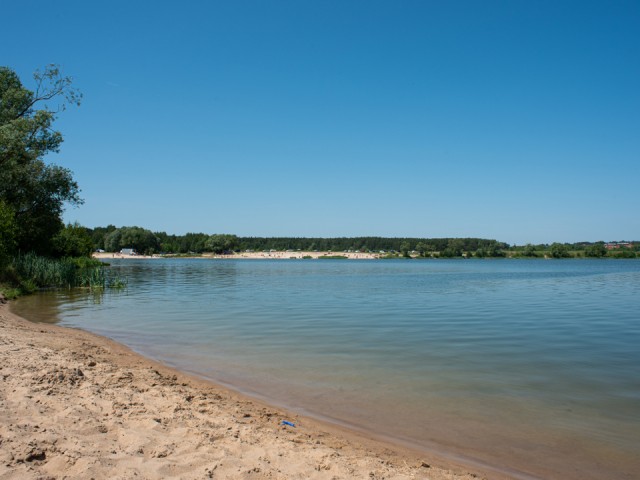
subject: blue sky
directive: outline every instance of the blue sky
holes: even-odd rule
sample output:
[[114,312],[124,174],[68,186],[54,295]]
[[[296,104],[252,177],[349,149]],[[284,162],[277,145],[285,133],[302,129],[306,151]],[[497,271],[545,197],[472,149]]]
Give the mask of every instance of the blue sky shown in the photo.
[[18,2],[3,1],[0,63],[16,70],[27,87],[32,87],[31,72],[49,63],[59,64],[84,94],[83,106],[63,111],[55,125],[66,137],[60,153],[46,159],[72,169],[82,189],[85,205],[67,210],[64,218],[90,227],[135,225],[170,233],[233,233],[243,236],[349,236],[484,237],[517,244],[562,241],[640,239],[640,3],[636,1],[591,2],[587,1],[316,1],[52,2],[25,0]]

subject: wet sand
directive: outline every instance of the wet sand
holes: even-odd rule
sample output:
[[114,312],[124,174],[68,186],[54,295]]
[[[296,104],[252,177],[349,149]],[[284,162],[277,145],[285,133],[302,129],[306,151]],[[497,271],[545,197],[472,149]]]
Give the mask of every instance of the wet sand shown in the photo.
[[[510,478],[505,475],[451,462],[436,455],[427,455],[313,419],[299,416],[243,396],[228,389],[172,369],[138,355],[116,342],[81,330],[29,322],[9,312],[8,305],[0,304],[0,479],[107,478],[133,478],[316,479],[396,479],[469,480],[473,478]],[[283,421],[291,422],[295,427],[284,425]]]

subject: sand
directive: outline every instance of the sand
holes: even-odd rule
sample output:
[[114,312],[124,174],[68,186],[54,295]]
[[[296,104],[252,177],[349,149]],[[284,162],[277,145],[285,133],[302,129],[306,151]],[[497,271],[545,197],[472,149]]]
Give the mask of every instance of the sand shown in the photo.
[[[452,464],[437,456],[420,453],[312,419],[293,415],[209,382],[177,371],[140,356],[116,342],[81,330],[29,322],[11,313],[6,303],[0,306],[0,479],[116,478],[247,479],[428,479],[467,480],[487,477],[485,472],[468,473],[471,468]],[[283,420],[293,423],[295,427],[283,425]],[[505,478],[491,473],[490,478]]]
[[[317,259],[322,257],[341,256],[351,260],[363,260],[380,258],[381,254],[377,253],[351,252],[306,251],[272,251],[264,252],[241,252],[221,255],[206,253],[192,258],[240,259],[282,259],[286,260],[291,259]],[[154,256],[119,254],[121,253],[95,252],[92,257],[99,259],[145,259],[174,258],[170,255],[152,255]]]

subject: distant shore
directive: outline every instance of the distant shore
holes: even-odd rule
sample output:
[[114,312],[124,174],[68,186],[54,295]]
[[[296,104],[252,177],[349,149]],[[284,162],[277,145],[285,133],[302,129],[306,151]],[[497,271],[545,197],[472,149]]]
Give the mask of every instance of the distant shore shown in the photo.
[[0,359],[3,387],[0,391],[0,479],[47,478],[180,478],[184,479],[219,478],[232,479],[301,478],[324,479],[378,478],[395,479],[468,480],[480,478],[503,479],[509,476],[493,473],[485,478],[486,472],[464,473],[468,468],[453,465],[434,455],[424,455],[408,449],[374,440],[348,430],[311,419],[245,397],[218,385],[185,374],[138,355],[118,343],[85,331],[29,322],[15,315],[0,300]]
[[[237,252],[226,254],[203,253],[199,254],[161,254],[147,255],[104,252],[97,252],[92,254],[93,258],[100,259],[152,259],[175,258],[216,259],[242,259],[263,260],[276,259],[280,260],[299,259],[308,259],[312,260],[323,259],[367,260],[378,259],[400,259],[404,258],[415,259],[470,259],[470,257],[441,257],[437,255],[429,257],[421,257],[415,253],[403,258],[402,254],[394,253],[347,252],[315,251],[269,251],[267,252]],[[486,257],[490,259],[506,259],[553,260],[558,259],[547,255],[524,257],[508,253],[502,257]],[[591,258],[582,256],[561,257],[567,259],[582,260]],[[628,259],[628,257],[599,257],[612,260]],[[475,260],[482,260],[474,257]]]
[[150,256],[105,252],[95,252],[92,257],[99,259],[141,259],[164,258],[204,258],[227,259],[309,259],[330,258],[344,258],[352,260],[367,260],[379,258],[385,254],[375,253],[353,252],[307,251],[270,251],[266,252],[243,252],[227,254],[217,254],[209,253],[189,255],[154,255]]

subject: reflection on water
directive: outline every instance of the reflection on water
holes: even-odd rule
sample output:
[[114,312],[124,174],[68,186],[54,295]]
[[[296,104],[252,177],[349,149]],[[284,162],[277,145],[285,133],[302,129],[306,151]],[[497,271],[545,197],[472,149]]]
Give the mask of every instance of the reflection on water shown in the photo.
[[[104,292],[98,291],[88,291],[77,289],[75,290],[47,291],[15,301],[12,308],[18,312],[22,316],[34,322],[43,323],[58,323],[64,317],[68,317],[79,316],[84,309],[82,305],[85,304],[98,306],[102,304],[103,300]],[[72,310],[76,310],[79,312],[74,314]]]
[[147,355],[294,408],[406,440],[423,447],[443,449],[547,478],[624,478],[625,473],[637,471],[640,446],[640,319],[640,261],[373,261],[369,262],[184,260],[134,261],[112,261],[112,267],[128,278],[128,290],[94,295],[77,291],[43,294],[22,299],[13,306],[17,313],[36,321],[58,321],[108,335]]

